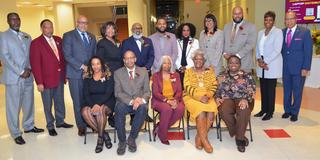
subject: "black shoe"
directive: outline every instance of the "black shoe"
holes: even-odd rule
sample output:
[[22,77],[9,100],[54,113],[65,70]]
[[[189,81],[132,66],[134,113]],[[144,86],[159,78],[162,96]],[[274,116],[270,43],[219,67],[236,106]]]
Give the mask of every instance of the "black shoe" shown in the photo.
[[115,122],[113,114],[112,116],[111,114],[108,118],[108,123],[111,127],[115,128]]
[[55,129],[48,129],[49,135],[52,136],[57,136],[58,135]]
[[289,118],[291,114],[289,113],[284,113],[283,115],[282,113],[282,118],[285,119]]
[[28,133],[32,132],[35,133],[39,133],[44,132],[44,129],[38,128],[34,126],[34,128],[30,130],[26,131],[24,131],[24,133]]
[[263,121],[270,120],[273,116],[273,114],[271,114],[267,113],[262,119]]
[[112,148],[112,144],[111,139],[108,133],[108,132],[105,131],[103,134],[103,138],[105,143],[106,148],[108,149]]
[[135,139],[129,137],[127,141],[128,149],[130,152],[136,152],[137,148],[137,146],[135,140]]
[[243,153],[244,151],[245,153],[245,145],[246,141],[244,140],[237,140],[236,138],[236,143],[238,151]]
[[259,112],[258,113],[253,116],[255,117],[261,117],[266,113],[262,111],[261,111]]
[[153,120],[148,114],[145,119],[145,121],[149,122],[153,122]]
[[19,136],[14,139],[14,140],[16,144],[22,145],[26,143],[22,137],[23,136]]
[[95,150],[96,153],[100,153],[103,149],[103,143],[104,145],[103,137],[98,137],[97,144]]
[[126,150],[126,142],[119,142],[117,150],[117,154],[120,155],[124,155]]
[[70,124],[64,122],[63,124],[57,125],[56,124],[56,128],[71,128],[74,126]]
[[81,127],[79,127],[78,130],[78,136],[84,136],[86,133],[86,129]]
[[290,121],[295,122],[298,120],[298,116],[296,115],[291,115]]

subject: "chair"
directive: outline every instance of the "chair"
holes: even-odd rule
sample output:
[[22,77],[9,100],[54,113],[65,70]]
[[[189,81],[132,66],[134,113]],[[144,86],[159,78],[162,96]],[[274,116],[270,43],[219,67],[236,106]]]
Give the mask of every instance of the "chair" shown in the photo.
[[[220,143],[222,140],[222,133],[221,135],[222,130],[224,131],[228,131],[228,128],[226,127],[221,127],[221,121],[222,119],[220,115],[219,114],[218,112],[217,117],[218,117],[217,120],[218,118],[217,125],[217,130],[219,130]],[[253,141],[252,128],[251,121],[251,117],[250,117],[247,129],[246,130],[247,132],[248,130],[250,135],[250,139],[251,143]]]
[[[187,109],[187,137],[189,141],[190,137],[190,133],[189,133],[191,129],[196,129],[196,126],[191,126],[190,123],[190,113]],[[216,121],[216,126],[214,127],[212,123],[211,129],[212,128],[216,128],[217,135],[217,139],[221,138],[220,137],[220,135],[218,129],[218,120],[217,122],[218,118],[217,116],[215,117]]]
[[[184,121],[184,117],[183,115],[179,121],[179,125],[176,127],[170,127],[169,130],[178,130],[180,132],[182,130],[184,136],[184,140],[185,140],[185,136]],[[153,129],[155,129],[156,125],[156,121],[158,118],[160,114],[159,112],[153,109],[153,114],[152,112],[153,118]],[[155,143],[156,139],[156,138],[153,134],[153,140]]]

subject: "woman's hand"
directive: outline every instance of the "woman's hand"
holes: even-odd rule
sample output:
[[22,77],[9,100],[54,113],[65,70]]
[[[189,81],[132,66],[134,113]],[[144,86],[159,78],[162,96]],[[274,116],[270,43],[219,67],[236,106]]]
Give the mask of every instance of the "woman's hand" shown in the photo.
[[207,96],[202,96],[200,100],[200,102],[205,103],[203,104],[208,104],[208,102],[210,98]]
[[248,105],[248,101],[246,99],[242,99],[239,103],[240,104],[238,104],[241,110],[245,109],[249,107]]
[[92,107],[91,111],[93,114],[97,114],[100,110],[101,109],[100,105],[96,104]]
[[224,99],[222,98],[216,98],[216,100],[215,100],[217,105],[220,106],[224,101]]

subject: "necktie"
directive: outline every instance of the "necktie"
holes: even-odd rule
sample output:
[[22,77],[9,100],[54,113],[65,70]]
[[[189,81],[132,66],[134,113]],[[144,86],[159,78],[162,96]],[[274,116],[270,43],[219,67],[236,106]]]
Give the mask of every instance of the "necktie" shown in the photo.
[[286,37],[287,47],[290,47],[292,36],[291,32],[292,34],[292,30],[290,28],[289,30]]
[[238,24],[236,22],[232,30],[231,35],[231,42],[233,42],[235,38],[236,31],[237,27]]
[[59,57],[59,53],[55,45],[53,44],[55,43],[53,39],[54,38],[50,38],[49,40],[49,44],[54,53],[58,60],[60,60]]
[[130,80],[133,80],[133,71],[129,71],[130,76],[129,77]]
[[87,38],[88,37],[86,37],[84,32],[81,33],[82,37],[85,47],[89,48],[89,42]]

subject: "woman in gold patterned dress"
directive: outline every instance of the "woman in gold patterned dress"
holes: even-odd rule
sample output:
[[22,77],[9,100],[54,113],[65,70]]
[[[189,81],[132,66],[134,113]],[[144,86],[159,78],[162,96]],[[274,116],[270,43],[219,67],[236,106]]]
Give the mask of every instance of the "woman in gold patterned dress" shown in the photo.
[[217,106],[214,100],[213,96],[217,88],[217,83],[215,75],[213,68],[206,68],[204,65],[206,60],[204,56],[204,52],[199,49],[194,51],[192,57],[194,63],[194,67],[187,69],[185,75],[184,82],[184,86],[186,94],[183,99],[184,99],[185,105],[187,109],[190,113],[190,117],[191,121],[195,121],[197,128],[197,133],[195,137],[195,144],[197,149],[204,149],[207,153],[211,153],[213,150],[213,148],[208,140],[208,131],[214,120],[214,114],[217,110]]

